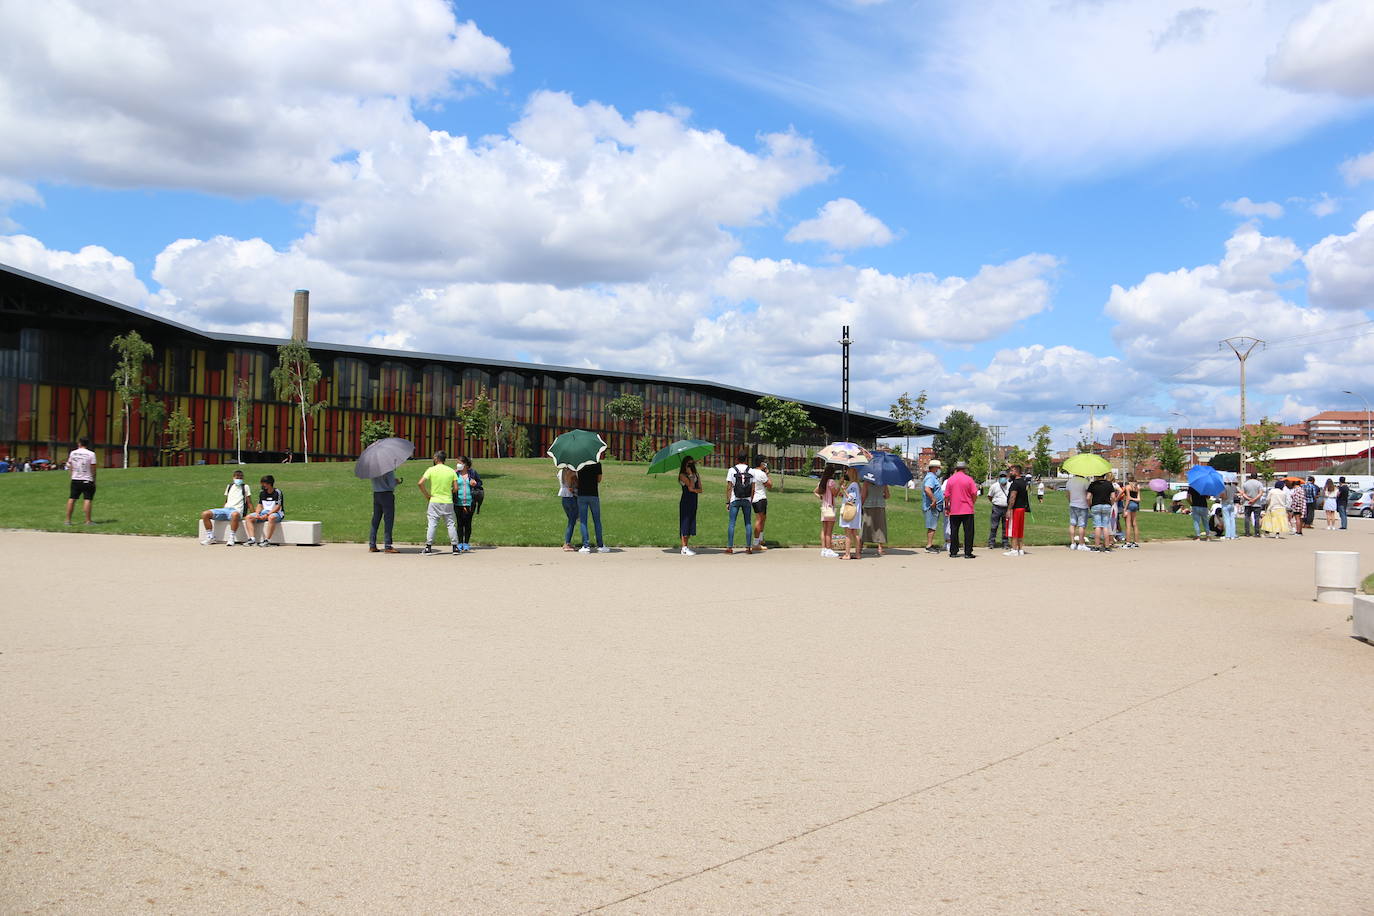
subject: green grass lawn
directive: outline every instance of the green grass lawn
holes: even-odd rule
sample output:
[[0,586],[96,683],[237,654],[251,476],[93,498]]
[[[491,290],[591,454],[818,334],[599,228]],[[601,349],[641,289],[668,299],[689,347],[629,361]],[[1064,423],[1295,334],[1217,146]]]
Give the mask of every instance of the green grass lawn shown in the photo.
[[[103,468],[99,473],[92,528],[80,526],[80,505],[76,509],[77,530],[103,533],[190,536],[200,511],[219,506],[233,469],[230,465],[170,468]],[[564,516],[558,499],[554,469],[548,459],[483,460],[477,465],[486,486],[487,501],[474,523],[474,544],[553,546],[561,544]],[[371,512],[370,483],[354,478],[351,463],[245,465],[245,477],[253,487],[263,473],[273,474],[286,499],[289,518],[321,521],[327,542],[366,542]],[[602,513],[607,543],[613,546],[676,546],[679,489],[675,475],[646,475],[642,464],[607,462],[602,487]],[[61,531],[69,483],[66,472],[0,474],[0,527]],[[786,547],[819,544],[818,502],[811,493],[815,480],[790,476],[771,492],[767,542]],[[424,502],[415,484],[430,461],[412,461],[397,472],[405,481],[397,493],[396,542],[421,543],[425,534]],[[725,470],[704,469],[710,482],[702,496],[694,545],[724,545],[726,531]],[[1066,544],[1067,507],[1064,494],[1052,491],[1030,516],[1026,543],[1033,545]],[[896,489],[889,503],[889,536],[894,546],[924,545],[924,529],[919,498],[904,499]],[[1187,537],[1193,532],[1188,517],[1144,511],[1139,514],[1143,540]],[[988,515],[985,499],[979,506],[976,535],[979,544],[986,541]]]

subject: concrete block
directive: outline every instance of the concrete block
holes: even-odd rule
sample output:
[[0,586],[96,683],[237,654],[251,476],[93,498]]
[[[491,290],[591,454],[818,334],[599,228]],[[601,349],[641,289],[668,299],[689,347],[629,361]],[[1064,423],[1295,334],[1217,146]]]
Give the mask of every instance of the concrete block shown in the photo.
[[1355,595],[1352,601],[1352,626],[1353,636],[1374,644],[1374,595]]
[[1359,584],[1359,553],[1352,551],[1315,551],[1315,580],[1318,602],[1339,605],[1349,606]]

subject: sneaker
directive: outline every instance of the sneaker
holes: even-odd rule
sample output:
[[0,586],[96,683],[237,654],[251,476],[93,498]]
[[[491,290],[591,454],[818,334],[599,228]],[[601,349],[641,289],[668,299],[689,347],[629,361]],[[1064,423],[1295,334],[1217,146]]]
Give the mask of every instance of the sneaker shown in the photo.
[[682,556],[694,556],[697,554],[688,547],[683,546],[680,551]]
[[596,549],[598,553],[606,554],[611,552],[610,548],[606,546],[601,546]]
[[1019,552],[1013,549],[1009,549],[1003,553],[1003,556],[1018,556]]
[[1029,551],[1022,549],[1015,552],[1020,556],[1024,556],[1029,554]]
[[214,539],[212,535],[207,535],[201,538],[200,543],[202,546],[206,546],[214,544]]
[[431,545],[426,544],[420,552],[423,555],[433,555],[436,553],[433,549]]
[[237,542],[232,532],[226,539],[225,546],[236,546]]
[[453,544],[451,547],[451,555],[457,555],[462,553],[461,547],[457,544]]
[[589,554],[591,551],[589,546],[584,544],[576,551],[580,554]]
[[825,558],[834,558],[838,557],[838,554],[830,548],[821,548],[821,556]]
[[256,546],[257,542],[256,538],[249,537],[245,542],[245,546]]

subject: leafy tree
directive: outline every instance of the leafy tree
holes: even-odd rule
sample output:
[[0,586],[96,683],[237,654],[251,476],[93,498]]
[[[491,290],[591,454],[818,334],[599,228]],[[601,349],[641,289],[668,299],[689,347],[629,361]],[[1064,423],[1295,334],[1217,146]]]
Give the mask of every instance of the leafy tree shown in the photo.
[[1127,452],[1132,471],[1138,473],[1140,468],[1156,456],[1156,447],[1150,442],[1146,428],[1142,426],[1130,442]]
[[[145,430],[145,435],[149,435],[152,441],[144,443],[159,450],[160,455],[168,412],[166,404],[154,396],[145,393],[140,402],[140,412],[144,422]],[[149,380],[145,376],[145,385]]]
[[511,414],[502,410],[494,409],[489,412],[488,426],[483,437],[490,440],[496,447],[497,457],[502,457],[503,447],[508,454],[512,446],[516,429],[518,425]]
[[233,432],[236,445],[236,463],[242,464],[242,446],[252,401],[249,392],[249,383],[247,379],[239,378],[236,383],[231,415],[224,420],[224,428]]
[[1007,451],[1005,462],[1008,466],[1015,464],[1021,466],[1023,469],[1032,467],[1032,455],[1024,449],[1018,446],[1011,446]]
[[128,468],[128,449],[131,406],[133,401],[142,397],[146,389],[142,371],[144,362],[153,355],[153,347],[134,330],[127,334],[116,336],[109,345],[119,354],[116,368],[111,377],[114,384],[116,401],[120,409],[121,424],[124,436],[123,447],[123,467]]
[[622,394],[616,398],[608,402],[605,407],[606,412],[613,418],[623,424],[630,430],[636,430],[643,419],[644,411],[644,404],[641,397],[631,394]]
[[457,411],[458,417],[463,426],[465,435],[475,439],[484,439],[490,434],[493,406],[486,387],[480,387],[476,397],[466,400]]
[[1166,430],[1159,443],[1157,456],[1161,466],[1169,475],[1176,476],[1182,473],[1186,463],[1186,454],[1180,445],[1173,429],[1171,428]]
[[514,424],[513,433],[511,438],[510,453],[511,457],[520,458],[528,457],[531,449],[531,443],[527,426],[520,424]]
[[[815,424],[806,409],[797,403],[767,395],[759,398],[757,405],[760,415],[752,430],[755,441],[774,445],[780,453],[793,444],[805,432],[814,428]],[[779,475],[780,490],[784,482],[783,475]]]
[[169,415],[166,425],[166,449],[174,458],[174,464],[181,464],[181,459],[190,448],[190,437],[193,423],[183,407],[179,407]]
[[1240,456],[1238,452],[1215,453],[1208,463],[1215,469],[1219,471],[1224,471],[1235,472],[1239,471],[1239,462]]
[[1076,444],[1077,451],[1080,453],[1095,453],[1095,445],[1097,444],[1090,441],[1086,434],[1081,433],[1080,438]]
[[1271,456],[1271,449],[1279,434],[1279,424],[1266,418],[1261,419],[1259,423],[1241,430],[1241,440],[1242,448],[1249,456],[1255,472],[1262,478],[1272,477],[1274,470],[1274,463]]
[[991,448],[991,441],[985,428],[979,427],[978,436],[973,445],[970,456],[967,460],[969,465],[968,472],[980,484],[990,476]]
[[944,431],[934,437],[933,448],[936,456],[946,469],[951,468],[958,460],[970,461],[982,428],[971,415],[961,410],[952,410],[940,425]]
[[297,405],[301,419],[301,434],[304,462],[309,462],[308,422],[310,418],[317,418],[327,406],[327,402],[314,400],[315,387],[323,375],[321,367],[314,361],[309,349],[303,342],[294,340],[278,347],[278,366],[270,371],[277,397]]
[[363,421],[360,437],[361,446],[364,450],[370,445],[383,439],[394,437],[395,433],[393,421],[384,419],[368,419]]
[[636,441],[631,460],[635,462],[648,463],[657,452],[652,437],[646,436],[642,436]]
[[905,438],[905,452],[910,453],[910,438],[921,432],[921,422],[927,413],[927,394],[923,389],[913,400],[907,392],[903,392],[890,407],[890,415],[899,431]]
[[1051,473],[1053,458],[1051,450],[1051,427],[1047,425],[1042,425],[1029,437],[1029,441],[1032,446],[1030,461],[1032,472],[1036,477],[1048,477]]

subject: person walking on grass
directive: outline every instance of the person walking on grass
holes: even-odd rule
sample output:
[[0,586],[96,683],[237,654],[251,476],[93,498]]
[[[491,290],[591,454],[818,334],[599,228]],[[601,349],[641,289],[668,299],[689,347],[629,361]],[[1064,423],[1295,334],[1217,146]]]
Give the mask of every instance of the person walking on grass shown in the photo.
[[[369,552],[400,553],[394,548],[393,535],[395,512],[395,490],[404,481],[395,475],[394,471],[388,471],[384,474],[371,479],[373,502],[373,509],[369,537]],[[384,522],[384,550],[379,550],[377,542],[378,529]]]
[[858,472],[856,467],[846,467],[845,472],[845,481],[843,489],[843,500],[839,512],[839,523],[846,540],[846,553],[839,556],[842,559],[856,560],[860,558],[862,521],[861,490],[858,480]]
[[1006,472],[1000,471],[997,479],[989,485],[987,494],[990,504],[990,520],[987,543],[987,549],[992,550],[998,546],[997,542],[1000,534],[1001,548],[1005,551],[1009,546],[1006,530],[1007,503],[1010,488]]
[[764,532],[768,507],[768,492],[773,486],[769,472],[768,462],[759,458],[753,470],[754,480],[754,490],[752,498],[752,509],[754,517],[754,538],[753,545],[756,550],[764,551],[768,549],[764,544]]
[[862,504],[863,521],[860,542],[860,555],[865,544],[871,543],[875,545],[878,556],[883,556],[887,535],[886,503],[890,495],[890,490],[888,486],[861,479],[860,493]]
[[746,554],[753,554],[752,503],[755,485],[755,479],[746,455],[739,454],[726,476],[725,489],[728,515],[727,546],[725,553],[729,555],[734,553],[733,547],[738,514],[743,514],[745,538],[748,545],[745,550]]
[[[243,517],[248,536],[248,545],[264,547],[274,546],[271,541],[272,536],[284,517],[284,494],[276,487],[273,475],[264,475],[260,480],[260,490],[258,496],[258,508],[256,513],[251,512]],[[255,537],[255,522],[265,523],[262,537]]]
[[821,547],[820,556],[827,558],[836,558],[840,555],[832,548],[833,532],[837,517],[834,501],[839,489],[835,480],[836,466],[827,464],[823,469],[818,485],[813,492],[820,502]]
[[945,496],[950,526],[949,556],[957,559],[960,555],[960,545],[963,544],[963,558],[977,558],[973,552],[974,532],[974,516],[979,485],[967,474],[967,463],[963,460],[956,462],[953,473],[945,483]]
[[942,465],[938,459],[932,459],[929,463],[923,481],[923,490],[922,505],[924,513],[926,530],[926,553],[940,553],[940,547],[936,544],[938,532],[944,527],[943,518],[945,507],[943,485],[940,476]]
[[1254,473],[1251,473],[1242,485],[1240,490],[1241,506],[1244,518],[1244,534],[1248,537],[1262,537],[1261,527],[1264,505],[1265,488]]
[[1111,552],[1113,543],[1112,530],[1112,502],[1114,494],[1114,486],[1105,474],[1095,477],[1088,485],[1087,490],[1093,527],[1094,544],[1090,549],[1097,552]]
[[603,477],[603,469],[600,462],[593,462],[577,471],[579,524],[582,544],[577,552],[588,555],[591,551],[588,527],[588,516],[590,515],[595,536],[596,548],[597,553],[609,553],[610,549],[604,544],[599,495],[599,487]]
[[577,493],[577,474],[569,468],[561,467],[556,470],[559,482],[558,496],[566,518],[565,534],[563,541],[563,552],[573,552],[572,537],[578,518]]
[[70,473],[70,483],[69,498],[66,505],[65,525],[70,526],[76,501],[81,498],[85,525],[92,525],[91,510],[96,489],[97,457],[90,447],[90,439],[83,437],[78,440],[77,447],[70,452],[65,465]]
[[1021,465],[1011,465],[1010,470],[1011,483],[1008,496],[1009,535],[1011,543],[1011,548],[1004,552],[1003,556],[1025,556],[1027,552],[1024,547],[1026,516],[1030,512],[1028,483],[1023,474]]
[[1037,502],[1043,504],[1045,493],[1045,485],[1043,479],[1037,481],[1036,493],[1037,497]]
[[420,491],[427,501],[427,530],[422,555],[434,555],[433,542],[437,525],[442,520],[447,529],[453,555],[459,553],[459,543],[453,499],[457,484],[457,473],[445,463],[448,455],[443,451],[438,451],[433,456],[433,463],[423,474],[417,485]]
[[1066,491],[1068,497],[1070,546],[1071,550],[1090,550],[1086,537],[1090,507],[1088,491],[1089,483],[1087,477],[1073,476],[1067,480]]
[[679,505],[679,532],[681,544],[681,555],[686,556],[696,555],[689,545],[689,538],[696,535],[696,525],[699,496],[702,491],[701,479],[694,458],[688,456],[683,460],[678,477],[678,481],[682,489]]
[[234,469],[230,483],[226,486],[222,508],[203,510],[201,517],[204,533],[201,543],[206,546],[214,543],[213,526],[214,521],[227,521],[230,525],[225,540],[226,546],[234,546],[236,542],[236,535],[242,519],[252,511],[253,505],[251,494],[241,469]]

